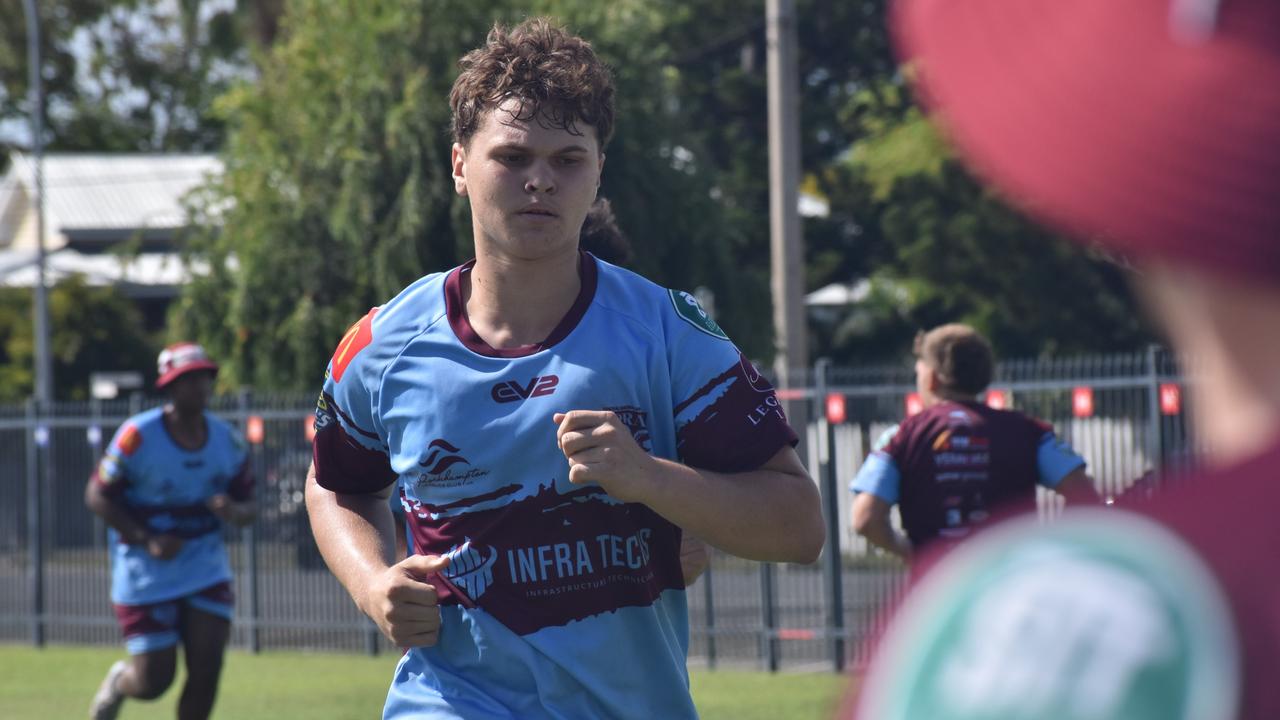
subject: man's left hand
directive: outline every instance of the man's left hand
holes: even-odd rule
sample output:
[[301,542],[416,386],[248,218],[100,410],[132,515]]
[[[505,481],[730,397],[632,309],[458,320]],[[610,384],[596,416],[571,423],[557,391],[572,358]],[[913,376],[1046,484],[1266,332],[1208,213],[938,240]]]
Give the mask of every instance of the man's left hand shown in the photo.
[[629,428],[611,411],[574,410],[567,413],[556,413],[552,420],[558,424],[557,437],[558,445],[570,463],[569,481],[575,484],[597,483],[615,498],[628,502],[641,502],[656,465],[656,460],[637,444]]

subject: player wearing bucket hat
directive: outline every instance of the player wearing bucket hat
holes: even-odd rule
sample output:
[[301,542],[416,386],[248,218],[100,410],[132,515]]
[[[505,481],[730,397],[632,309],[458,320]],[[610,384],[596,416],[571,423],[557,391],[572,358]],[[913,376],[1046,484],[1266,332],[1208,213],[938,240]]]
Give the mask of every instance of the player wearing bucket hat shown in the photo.
[[1280,540],[1274,472],[1280,460],[1280,276],[1280,2],[1266,0],[908,0],[897,4],[894,32],[919,76],[924,98],[962,154],[983,177],[1035,216],[1129,257],[1145,308],[1164,328],[1177,351],[1197,364],[1190,405],[1208,469],[1169,488],[1138,515],[1120,511],[1085,512],[1046,527],[1008,523],[947,557],[911,592],[891,624],[857,700],[857,717],[883,720],[906,718],[1115,718],[1280,718],[1280,686],[1270,676],[1280,661],[1280,575],[1271,570]]
[[175,379],[187,373],[202,370],[217,374],[219,366],[209,358],[203,347],[198,344],[187,342],[173,344],[165,348],[158,357],[158,377],[156,383],[157,389],[163,389]]
[[153,699],[164,693],[174,677],[178,644],[183,644],[188,676],[178,708],[180,717],[207,717],[215,698],[232,612],[231,574],[222,529],[225,522],[244,525],[253,519],[252,487],[247,448],[234,429],[206,411],[216,366],[198,344],[178,343],[159,353],[157,386],[169,396],[165,405],[128,418],[115,435],[85,490],[86,505],[110,526],[111,597],[131,658],[114,663],[92,701],[89,717],[99,720],[116,718],[124,698]]

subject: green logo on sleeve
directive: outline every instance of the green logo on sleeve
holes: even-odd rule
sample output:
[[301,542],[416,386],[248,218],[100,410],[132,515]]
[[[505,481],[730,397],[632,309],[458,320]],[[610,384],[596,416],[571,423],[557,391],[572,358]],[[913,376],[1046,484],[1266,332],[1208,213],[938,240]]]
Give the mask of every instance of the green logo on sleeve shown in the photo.
[[1240,681],[1235,631],[1227,605],[1210,571],[1179,537],[1149,520],[1117,511],[1079,512],[1050,526],[1038,526],[1035,520],[1014,523],[976,538],[941,563],[910,596],[886,636],[884,647],[866,682],[862,717],[884,720],[1187,720],[1236,717]]
[[700,306],[695,297],[685,291],[669,290],[670,297],[677,314],[684,320],[699,330],[705,333],[721,339],[728,340],[729,338],[720,327]]

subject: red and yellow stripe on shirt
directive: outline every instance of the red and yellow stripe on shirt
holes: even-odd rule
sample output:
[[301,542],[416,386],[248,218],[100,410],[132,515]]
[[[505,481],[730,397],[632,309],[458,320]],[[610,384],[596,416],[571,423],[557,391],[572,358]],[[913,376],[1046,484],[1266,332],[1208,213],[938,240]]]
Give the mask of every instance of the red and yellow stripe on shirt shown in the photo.
[[128,425],[121,433],[115,444],[123,456],[131,456],[141,446],[143,439],[142,434],[135,425]]
[[348,329],[339,343],[331,362],[332,377],[335,382],[340,382],[345,371],[356,355],[372,342],[372,321],[378,310],[375,306],[363,318]]

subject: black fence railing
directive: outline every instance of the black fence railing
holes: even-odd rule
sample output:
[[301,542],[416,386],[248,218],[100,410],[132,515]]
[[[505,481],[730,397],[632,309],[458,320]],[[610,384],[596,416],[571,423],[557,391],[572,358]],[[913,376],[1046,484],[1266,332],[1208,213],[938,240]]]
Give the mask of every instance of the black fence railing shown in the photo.
[[[909,368],[836,368],[820,363],[807,374],[815,383],[787,393],[793,419],[804,417],[801,451],[822,491],[830,535],[823,559],[811,566],[764,565],[714,553],[710,571],[689,590],[691,662],[712,667],[732,665],[768,668],[843,668],[846,661],[860,663],[878,630],[882,611],[901,590],[905,578],[900,564],[871,550],[849,531],[849,482],[877,437],[913,410],[914,376]],[[82,505],[84,484],[117,426],[149,403],[136,397],[120,401],[0,407],[0,641],[108,644],[120,642],[110,604],[104,525]],[[303,505],[303,483],[310,456],[308,427],[315,396],[246,393],[216,399],[211,410],[249,433],[261,513],[256,524],[228,535],[238,598],[234,642],[247,649],[308,648],[376,653],[391,650],[325,568],[310,533]],[[1155,492],[1154,470],[1187,464],[1192,455],[1184,419],[1183,384],[1170,358],[1154,350],[1146,354],[1012,362],[1001,365],[987,401],[1023,410],[1048,422],[1087,459],[1102,495],[1112,499]],[[1044,517],[1056,515],[1055,498],[1045,493],[1040,506]],[[827,423],[827,410],[843,410],[839,423]]]

